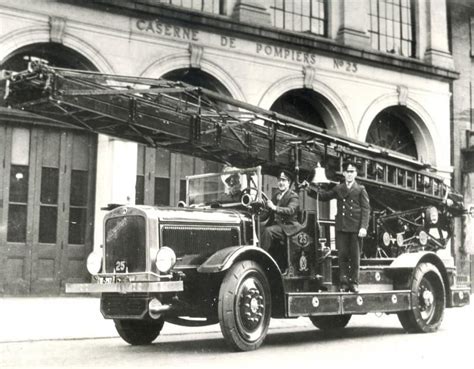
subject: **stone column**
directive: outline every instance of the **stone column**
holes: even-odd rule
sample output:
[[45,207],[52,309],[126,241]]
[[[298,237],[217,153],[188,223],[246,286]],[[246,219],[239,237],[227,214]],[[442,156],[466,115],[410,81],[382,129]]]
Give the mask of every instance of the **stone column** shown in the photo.
[[342,0],[341,4],[341,25],[339,28],[337,36],[337,41],[343,44],[360,48],[366,48],[370,46],[370,39],[367,31],[368,19],[368,5],[366,1],[356,0]]
[[427,36],[426,49],[424,57],[425,61],[430,64],[451,69],[454,69],[454,62],[448,46],[447,9],[446,0],[432,0],[426,2],[427,26]]
[[231,18],[238,21],[262,25],[271,26],[271,18],[270,14],[265,7],[261,1],[255,0],[237,0],[232,13]]
[[106,213],[101,207],[105,207],[109,204],[135,204],[135,188],[137,169],[137,145],[136,143],[113,138],[105,135],[99,135],[98,139],[97,158],[95,213],[94,230],[94,247],[99,247],[103,242],[103,219]]

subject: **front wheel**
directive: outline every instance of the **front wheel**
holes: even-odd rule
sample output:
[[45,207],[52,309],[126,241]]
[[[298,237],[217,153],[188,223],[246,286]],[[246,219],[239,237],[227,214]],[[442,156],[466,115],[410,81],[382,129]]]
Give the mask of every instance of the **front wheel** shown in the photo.
[[412,281],[411,290],[413,298],[412,305],[412,310],[402,312],[398,313],[398,317],[403,327],[407,332],[414,333],[425,333],[437,331],[443,319],[446,299],[445,294],[445,287],[440,272],[433,264],[427,263],[421,263],[416,267]]
[[252,261],[242,261],[235,264],[227,273],[220,288],[218,311],[219,320],[222,332],[226,341],[234,350],[241,351],[247,351],[254,350],[261,346],[267,334],[271,315],[271,295],[268,281],[266,275],[258,264]]
[[347,314],[343,315],[319,316],[311,316],[309,317],[314,326],[322,330],[326,330],[339,329],[344,328],[348,323],[351,318],[352,314]]
[[119,319],[114,319],[115,326],[118,333],[123,340],[132,345],[146,345],[151,343],[157,338],[160,333],[162,329],[165,321],[161,318],[157,320],[141,320]]

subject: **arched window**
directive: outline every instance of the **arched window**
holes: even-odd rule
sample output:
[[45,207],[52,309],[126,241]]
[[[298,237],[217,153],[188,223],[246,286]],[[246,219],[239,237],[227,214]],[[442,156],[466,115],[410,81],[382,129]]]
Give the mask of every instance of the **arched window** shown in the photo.
[[366,141],[391,150],[396,151],[415,158],[418,158],[418,153],[414,137],[407,123],[411,119],[404,113],[403,108],[393,107],[384,110],[377,115],[371,125],[368,131]]
[[293,90],[284,94],[274,102],[270,109],[271,110],[296,119],[312,124],[321,128],[329,128],[325,123],[323,116],[325,110],[318,100],[318,96],[314,91],[300,89],[302,90]]
[[415,21],[413,8],[414,8],[412,0],[370,0],[370,5],[369,16],[370,22],[368,30],[373,48],[381,51],[409,57],[415,57],[415,36],[414,29]]

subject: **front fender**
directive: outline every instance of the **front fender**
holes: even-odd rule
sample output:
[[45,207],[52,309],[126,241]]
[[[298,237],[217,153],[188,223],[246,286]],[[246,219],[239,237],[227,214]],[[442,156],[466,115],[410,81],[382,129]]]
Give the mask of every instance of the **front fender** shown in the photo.
[[[427,251],[421,251],[419,252],[402,254],[394,260],[386,270],[394,275],[406,275],[406,273],[410,273],[411,278],[416,267],[419,263],[431,263],[438,269],[443,279],[448,305],[449,308],[450,302],[451,288],[453,284],[453,278],[449,278],[447,268],[445,264],[438,255],[433,252]],[[454,270],[454,267],[448,268]]]
[[409,253],[405,253],[399,256],[392,262],[388,268],[388,270],[394,270],[392,271],[407,269],[414,269],[419,263],[424,262],[432,263],[439,269],[441,273],[446,272],[447,267],[440,257],[436,253],[428,251],[419,251],[421,252]]
[[281,318],[285,316],[285,302],[283,288],[283,280],[281,270],[273,258],[265,251],[261,248],[253,246],[233,246],[218,251],[211,256],[202,264],[196,269],[200,273],[204,273],[213,274],[227,270],[239,260],[252,260],[257,262],[264,270],[270,284],[272,303],[272,317],[277,318]]
[[259,247],[251,246],[234,246],[219,250],[208,258],[205,262],[200,265],[196,270],[200,273],[217,273],[229,269],[234,264],[236,260],[244,259],[255,260],[263,260],[265,265],[270,265],[279,270],[279,267],[272,257],[265,251]]

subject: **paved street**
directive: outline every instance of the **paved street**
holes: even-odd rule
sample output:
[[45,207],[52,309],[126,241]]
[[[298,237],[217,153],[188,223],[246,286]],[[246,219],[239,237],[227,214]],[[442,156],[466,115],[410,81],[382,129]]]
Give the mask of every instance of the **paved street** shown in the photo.
[[308,319],[284,320],[274,320],[265,344],[258,351],[242,353],[230,352],[224,342],[218,325],[197,329],[177,327],[166,323],[161,336],[151,346],[133,347],[119,339],[111,322],[102,319],[98,310],[98,299],[89,298],[5,299],[0,300],[0,368],[161,368],[181,367],[202,368],[253,368],[268,366],[273,368],[332,364],[336,367],[375,368],[410,367],[421,365],[433,368],[465,367],[472,350],[472,328],[474,324],[474,306],[447,310],[440,330],[433,334],[405,334],[395,316],[378,316],[373,314],[353,317],[347,328],[339,332],[325,333],[314,328]]

